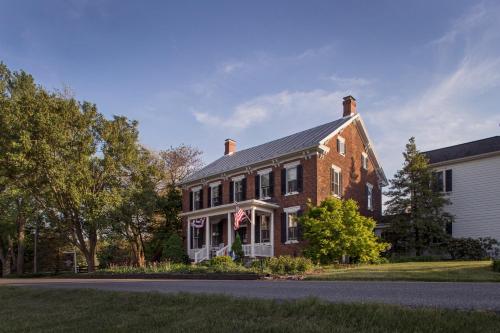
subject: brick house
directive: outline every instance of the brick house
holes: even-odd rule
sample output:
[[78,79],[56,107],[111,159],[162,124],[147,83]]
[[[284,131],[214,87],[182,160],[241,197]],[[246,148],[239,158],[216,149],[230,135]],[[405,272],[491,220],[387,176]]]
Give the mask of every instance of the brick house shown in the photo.
[[[308,199],[315,205],[331,195],[341,198],[353,198],[359,203],[361,214],[380,220],[382,201],[381,188],[388,183],[367,133],[366,127],[361,117],[356,111],[356,101],[351,95],[343,99],[343,116],[334,121],[266,143],[240,151],[236,151],[236,142],[230,139],[225,140],[225,155],[193,174],[183,182],[183,231],[189,256],[195,263],[212,257],[229,253],[231,245],[237,232],[242,239],[245,256],[254,257],[285,255],[300,255],[303,245],[300,226],[297,219],[307,207]],[[234,214],[236,205],[248,212],[249,219],[234,231]]]

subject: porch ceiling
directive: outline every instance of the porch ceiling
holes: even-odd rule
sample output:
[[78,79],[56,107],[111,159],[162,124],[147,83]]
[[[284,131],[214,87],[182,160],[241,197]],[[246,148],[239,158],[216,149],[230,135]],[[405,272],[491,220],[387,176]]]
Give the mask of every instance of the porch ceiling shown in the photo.
[[[193,211],[182,213],[181,212],[180,216],[193,217],[193,218],[198,217],[218,215],[224,213],[235,212],[236,203],[227,204]],[[265,211],[273,211],[271,210],[281,207],[278,205],[273,203],[267,202],[260,200],[252,199],[244,201],[238,203],[238,205],[241,209],[245,210],[253,208],[259,209]]]

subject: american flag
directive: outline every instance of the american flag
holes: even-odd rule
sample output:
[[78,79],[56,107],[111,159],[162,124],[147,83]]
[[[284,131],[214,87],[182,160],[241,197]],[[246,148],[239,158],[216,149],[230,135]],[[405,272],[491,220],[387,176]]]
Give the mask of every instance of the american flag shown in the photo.
[[241,222],[245,220],[246,219],[251,220],[247,217],[249,216],[238,206],[236,206],[236,211],[234,216],[235,218],[234,226],[234,230],[238,230]]

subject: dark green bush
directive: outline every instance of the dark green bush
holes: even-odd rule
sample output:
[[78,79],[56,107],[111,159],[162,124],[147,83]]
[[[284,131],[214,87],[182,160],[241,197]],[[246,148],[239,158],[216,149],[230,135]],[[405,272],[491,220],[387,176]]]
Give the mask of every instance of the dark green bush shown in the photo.
[[126,265],[130,263],[130,259],[129,250],[126,245],[119,242],[113,242],[115,243],[108,244],[100,247],[97,252],[97,257],[99,265],[99,268],[106,268],[112,265]]
[[498,272],[500,273],[500,260],[494,260],[492,266],[493,271]]
[[236,234],[235,240],[234,241],[231,247],[231,250],[234,254],[236,258],[236,260],[241,261],[243,260],[244,254],[242,243],[239,234]]
[[494,252],[499,250],[497,247],[498,243],[495,239],[489,238],[480,238],[476,239],[470,238],[455,238],[450,240],[447,245],[447,249],[452,259],[469,259],[478,260],[483,259],[491,255],[494,255]]
[[188,263],[189,259],[185,251],[182,240],[180,236],[176,234],[172,234],[167,240],[164,245],[163,252],[162,256],[164,260],[169,261],[173,263]]
[[273,274],[282,275],[288,275],[303,274],[307,272],[312,270],[314,266],[312,262],[309,258],[302,257],[280,256],[265,259],[261,261],[256,261],[252,263],[252,268],[257,269],[262,269],[269,272]]
[[213,258],[208,262],[208,266],[212,268],[216,271],[219,272],[226,272],[233,271],[239,267],[239,265],[235,262],[233,260],[230,256],[219,256]]

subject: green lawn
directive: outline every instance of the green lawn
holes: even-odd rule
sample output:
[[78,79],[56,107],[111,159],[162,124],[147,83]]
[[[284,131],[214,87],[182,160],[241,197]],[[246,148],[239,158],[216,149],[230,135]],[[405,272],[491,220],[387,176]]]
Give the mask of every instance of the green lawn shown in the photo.
[[458,281],[465,282],[469,281],[478,282],[500,282],[500,273],[492,271],[491,266],[491,261],[445,261],[443,262],[421,262],[397,263],[374,265],[365,265],[353,266],[349,268],[340,268],[332,266],[326,267],[320,271],[307,276],[306,279],[333,280],[395,280],[418,281]]
[[497,332],[500,325],[500,315],[487,312],[471,312],[429,309],[413,309],[387,305],[331,304],[312,299],[308,300],[280,302],[265,300],[238,299],[220,296],[209,296],[181,294],[169,296],[151,293],[133,293],[87,290],[49,290],[9,287],[0,287],[0,332],[70,332],[74,331],[89,332],[128,332],[151,331],[188,332],[322,332],[480,332]]

